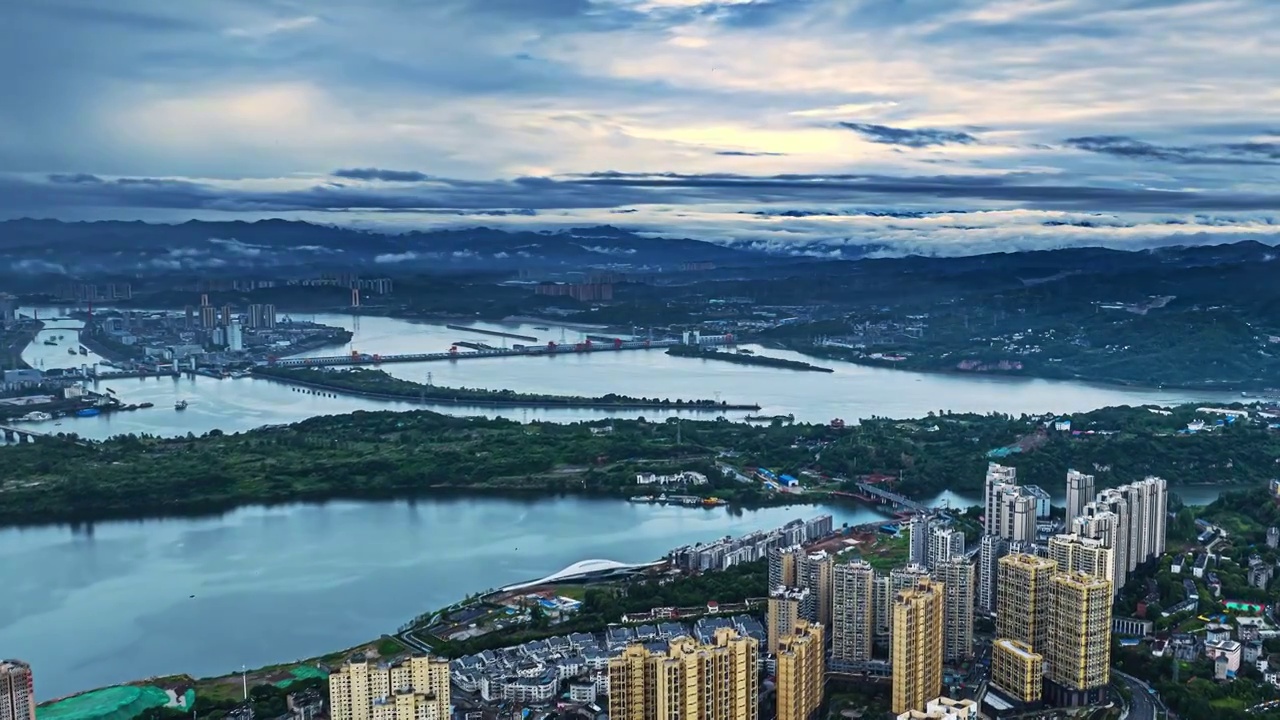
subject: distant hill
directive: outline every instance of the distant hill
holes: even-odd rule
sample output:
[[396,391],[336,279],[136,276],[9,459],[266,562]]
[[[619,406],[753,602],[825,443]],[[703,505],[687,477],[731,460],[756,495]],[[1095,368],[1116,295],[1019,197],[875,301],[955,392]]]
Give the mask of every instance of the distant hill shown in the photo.
[[611,226],[585,227],[559,231],[511,231],[482,227],[460,230],[441,230],[386,233],[284,220],[212,222],[192,221],[174,225],[113,221],[84,222],[22,219],[0,222],[0,268],[18,274],[97,275],[148,275],[187,271],[210,275],[245,274],[247,269],[267,274],[332,270],[387,274],[403,272],[538,269],[554,268],[583,269],[598,265],[629,265],[637,269],[673,268],[689,261],[742,265],[768,260],[767,254],[690,239],[649,237]]

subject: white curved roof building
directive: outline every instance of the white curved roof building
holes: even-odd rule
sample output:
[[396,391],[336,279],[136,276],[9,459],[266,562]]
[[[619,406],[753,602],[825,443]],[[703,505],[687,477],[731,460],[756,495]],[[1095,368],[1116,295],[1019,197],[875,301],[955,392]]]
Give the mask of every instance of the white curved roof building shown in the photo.
[[612,577],[635,574],[647,568],[662,564],[662,561],[639,564],[628,564],[606,559],[588,559],[573,564],[557,572],[537,580],[516,584],[502,588],[501,591],[509,591],[549,584],[603,580]]

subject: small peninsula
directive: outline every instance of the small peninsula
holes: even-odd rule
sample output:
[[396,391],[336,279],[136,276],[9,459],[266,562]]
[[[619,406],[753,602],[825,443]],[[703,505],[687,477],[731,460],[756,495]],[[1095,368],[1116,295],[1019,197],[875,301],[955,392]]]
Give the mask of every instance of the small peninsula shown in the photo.
[[505,389],[497,390],[451,387],[420,383],[395,377],[380,369],[356,368],[346,369],[286,368],[266,366],[254,369],[253,376],[311,389],[378,399],[437,404],[444,403],[483,406],[494,406],[635,409],[677,409],[713,411],[738,410],[760,410],[758,404],[734,404],[706,399],[683,399],[639,398],[610,393],[599,397],[589,397],[523,393]]

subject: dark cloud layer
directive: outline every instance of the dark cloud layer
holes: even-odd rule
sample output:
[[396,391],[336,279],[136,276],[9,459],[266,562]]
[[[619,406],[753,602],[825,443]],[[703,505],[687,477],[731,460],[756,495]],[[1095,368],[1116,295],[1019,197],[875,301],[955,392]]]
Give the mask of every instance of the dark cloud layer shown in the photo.
[[838,126],[858,133],[872,142],[916,148],[954,144],[971,144],[977,142],[977,138],[965,132],[928,128],[908,129],[865,123],[839,122]]
[[1139,187],[1102,187],[1054,183],[1051,177],[1026,174],[1000,176],[982,175],[892,176],[869,174],[785,174],[757,176],[722,173],[708,174],[599,172],[558,178],[524,177],[506,181],[479,181],[433,178],[431,182],[382,187],[351,187],[327,184],[292,190],[265,191],[223,187],[183,180],[147,178],[102,179],[91,176],[52,176],[44,183],[13,179],[0,181],[0,206],[58,207],[70,205],[236,211],[378,211],[429,212],[452,210],[498,212],[620,208],[635,205],[755,204],[789,202],[925,203],[951,199],[1040,209],[1107,210],[1146,212],[1280,210],[1280,195],[1159,190]]
[[1247,142],[1216,144],[1200,146],[1161,146],[1126,136],[1112,135],[1069,137],[1064,144],[1079,150],[1137,160],[1151,160],[1192,165],[1280,165],[1280,143],[1260,142]]
[[418,171],[403,171],[373,168],[347,168],[335,170],[331,174],[335,177],[358,180],[390,182],[420,182],[428,180],[430,176]]

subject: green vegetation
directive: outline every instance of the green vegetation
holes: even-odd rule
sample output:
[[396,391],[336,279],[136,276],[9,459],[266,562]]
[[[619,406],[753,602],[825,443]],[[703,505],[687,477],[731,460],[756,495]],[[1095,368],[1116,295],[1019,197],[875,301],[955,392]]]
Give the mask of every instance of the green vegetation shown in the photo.
[[1215,682],[1212,664],[1208,660],[1200,659],[1192,663],[1178,663],[1178,680],[1173,679],[1173,663],[1177,662],[1168,657],[1155,659],[1146,648],[1125,648],[1115,647],[1112,653],[1113,664],[1118,668],[1149,683],[1157,692],[1172,712],[1189,719],[1241,720],[1268,716],[1247,713],[1248,708],[1277,698],[1277,690],[1262,680],[1260,673],[1242,664],[1243,675],[1230,682]]
[[[1069,467],[1096,473],[1101,487],[1156,474],[1172,483],[1261,484],[1274,476],[1280,454],[1280,433],[1247,421],[1194,435],[1178,435],[1172,430],[1197,415],[1193,407],[1158,416],[1142,408],[1114,408],[1072,416],[1077,429],[1098,433],[1075,435],[1045,429],[1043,418],[942,414],[914,421],[872,419],[846,429],[806,424],[760,426],[720,421],[653,423],[638,419],[575,424],[521,423],[498,419],[450,417],[428,412],[360,412],[228,435],[216,430],[203,436],[165,439],[133,435],[77,445],[55,438],[5,447],[0,477],[0,524],[88,520],[110,517],[219,512],[242,505],[350,498],[387,498],[462,491],[476,493],[572,493],[618,497],[638,494],[635,476],[640,472],[702,471],[710,481],[692,491],[742,505],[820,501],[825,490],[854,491],[853,478],[874,473],[903,478],[893,486],[905,494],[923,496],[946,489],[969,494],[980,490],[990,449],[1013,446],[1025,448],[1000,460],[1017,467],[1023,481],[1058,488]],[[762,467],[803,478],[806,493],[775,493],[754,482],[739,482],[716,467],[726,453],[740,469]]]
[[513,391],[447,387],[420,383],[397,378],[380,369],[355,368],[339,369],[263,367],[253,372],[257,376],[303,386],[384,399],[395,399],[424,402],[452,402],[466,404],[566,407],[673,408],[740,409],[759,409],[759,405],[733,405],[713,400],[679,400],[629,397],[610,393],[600,397],[585,397],[524,393]]
[[737,364],[769,367],[805,371],[832,373],[832,369],[814,365],[806,362],[758,355],[748,355],[722,351],[712,348],[704,348],[682,345],[669,347],[666,354],[678,357],[685,357],[715,360]]

